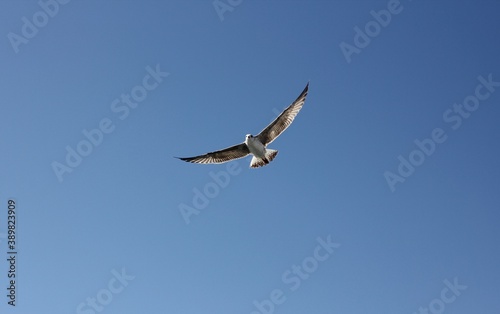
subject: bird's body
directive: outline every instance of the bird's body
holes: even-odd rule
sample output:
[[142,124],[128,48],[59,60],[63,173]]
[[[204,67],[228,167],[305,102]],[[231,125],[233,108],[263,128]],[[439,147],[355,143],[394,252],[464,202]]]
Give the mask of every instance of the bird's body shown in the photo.
[[258,138],[248,134],[246,136],[245,143],[253,157],[250,164],[251,168],[259,167],[267,164],[274,159],[278,152],[277,150],[267,149],[266,147]]
[[250,133],[246,135],[245,143],[249,149],[250,153],[259,158],[263,158],[265,154],[266,149],[265,145],[261,143],[258,139],[259,138],[253,137]]
[[194,163],[201,163],[205,164],[222,163],[235,159],[242,158],[252,153],[253,156],[249,167],[256,168],[268,164],[277,156],[278,150],[268,149],[266,146],[276,139],[293,121],[305,102],[308,91],[308,83],[300,96],[288,107],[269,125],[256,136],[247,134],[244,142],[240,144],[221,150],[194,157],[178,158],[184,161]]

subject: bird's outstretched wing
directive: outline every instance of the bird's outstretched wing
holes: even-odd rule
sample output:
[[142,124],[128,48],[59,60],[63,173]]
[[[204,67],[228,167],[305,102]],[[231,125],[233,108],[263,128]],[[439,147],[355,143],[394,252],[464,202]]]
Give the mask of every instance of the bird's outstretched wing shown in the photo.
[[208,164],[215,164],[227,162],[231,160],[238,159],[247,156],[250,152],[246,144],[242,143],[237,145],[224,149],[217,151],[194,157],[175,157],[184,161],[193,163]]
[[265,145],[269,144],[273,141],[284,131],[288,128],[293,121],[296,116],[301,109],[305,102],[306,96],[307,96],[309,83],[308,83],[305,88],[297,99],[287,108],[270,124],[257,135],[260,141]]

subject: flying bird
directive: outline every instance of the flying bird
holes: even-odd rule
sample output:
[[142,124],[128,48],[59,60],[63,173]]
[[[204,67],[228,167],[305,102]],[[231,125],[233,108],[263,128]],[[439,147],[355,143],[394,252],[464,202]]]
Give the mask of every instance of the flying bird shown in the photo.
[[304,105],[308,90],[309,82],[298,98],[288,107],[272,122],[257,135],[247,134],[244,142],[221,150],[207,153],[203,155],[192,157],[175,157],[179,159],[187,162],[203,164],[213,164],[224,163],[236,159],[242,158],[250,154],[253,155],[250,165],[251,169],[267,165],[279,154],[277,150],[266,148],[268,144],[272,143],[276,138],[290,126],[296,116]]

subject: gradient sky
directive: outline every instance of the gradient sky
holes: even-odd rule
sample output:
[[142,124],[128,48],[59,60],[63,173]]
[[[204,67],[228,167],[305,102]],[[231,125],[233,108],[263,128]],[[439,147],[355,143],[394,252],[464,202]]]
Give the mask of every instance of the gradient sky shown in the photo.
[[[500,82],[500,1],[250,1],[246,0],[194,1],[39,1],[0,1],[0,84],[2,92],[0,123],[0,288],[0,313],[221,313],[313,313],[320,314],[347,313],[499,313],[500,166]],[[203,165],[185,163],[172,156],[193,156],[243,142],[246,133],[256,134],[299,95],[308,81],[311,85],[305,105],[289,129],[269,147],[280,151],[270,166],[249,170],[250,157],[227,164]],[[17,204],[16,307],[8,306],[7,203],[12,198]]]

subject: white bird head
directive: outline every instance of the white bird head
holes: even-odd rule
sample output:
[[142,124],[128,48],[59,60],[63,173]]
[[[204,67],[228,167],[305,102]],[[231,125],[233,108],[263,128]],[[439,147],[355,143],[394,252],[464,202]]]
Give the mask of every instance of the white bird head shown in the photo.
[[245,144],[247,144],[248,146],[249,143],[254,141],[254,139],[253,135],[249,134],[247,134],[245,140]]

